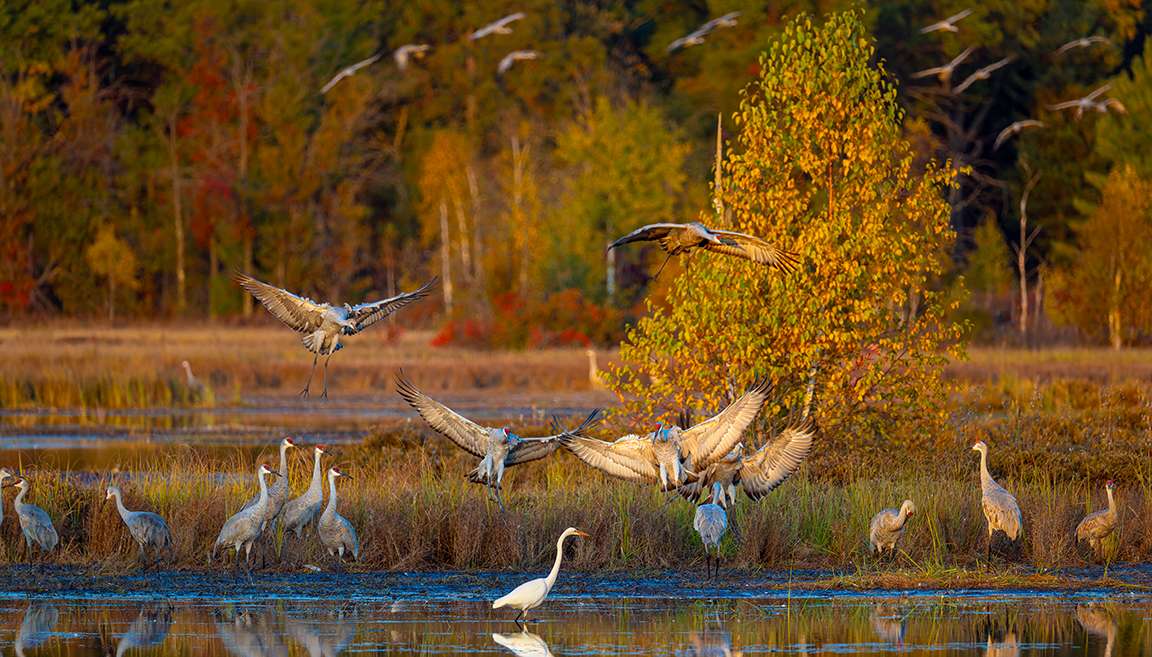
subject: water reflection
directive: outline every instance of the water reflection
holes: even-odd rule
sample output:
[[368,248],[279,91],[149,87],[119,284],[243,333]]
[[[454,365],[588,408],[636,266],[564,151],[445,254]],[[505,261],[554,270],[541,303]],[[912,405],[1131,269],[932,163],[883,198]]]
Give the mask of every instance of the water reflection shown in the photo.
[[547,644],[539,635],[526,631],[515,634],[492,634],[493,641],[506,648],[519,657],[553,657],[553,653],[549,649]]
[[[13,636],[16,654],[100,655],[183,654],[207,655],[496,654],[510,655],[645,654],[691,657],[776,653],[784,655],[831,654],[1050,655],[1056,657],[1119,657],[1152,654],[1151,597],[1082,598],[1076,603],[1053,597],[962,598],[951,594],[905,597],[898,601],[832,598],[818,594],[806,598],[717,600],[704,604],[688,600],[564,599],[550,601],[545,617],[529,631],[517,631],[515,624],[492,615],[490,603],[482,600],[426,600],[397,606],[390,600],[357,597],[352,601],[255,601],[165,600],[160,603],[118,602],[101,599],[54,598],[52,603],[31,603],[0,597],[0,650],[10,654]],[[354,596],[372,595],[359,590]]]

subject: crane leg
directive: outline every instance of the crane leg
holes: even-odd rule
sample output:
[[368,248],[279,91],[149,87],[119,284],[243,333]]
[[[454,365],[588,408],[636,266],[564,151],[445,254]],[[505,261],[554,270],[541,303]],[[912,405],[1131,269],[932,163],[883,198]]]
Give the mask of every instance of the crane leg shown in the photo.
[[664,261],[661,266],[656,273],[656,274],[652,277],[654,281],[659,275],[671,257],[671,252],[666,257]]
[[310,385],[318,359],[318,351],[314,357],[313,365],[306,386],[300,394],[301,396],[305,397],[309,396]]
[[327,390],[327,374],[328,364],[331,358],[332,352],[330,352],[327,357],[325,362],[324,369],[324,388],[321,397],[326,400],[328,399]]
[[511,515],[504,506],[498,489],[495,489],[495,496],[498,503],[502,511],[506,515]]
[[146,572],[147,568],[147,561],[144,544],[140,544],[140,550],[142,561],[142,571]]

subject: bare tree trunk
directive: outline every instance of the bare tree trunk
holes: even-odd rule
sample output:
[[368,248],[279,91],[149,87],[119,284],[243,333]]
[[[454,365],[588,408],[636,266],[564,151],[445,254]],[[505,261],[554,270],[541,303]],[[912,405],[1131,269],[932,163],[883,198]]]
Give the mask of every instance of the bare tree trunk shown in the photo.
[[716,137],[716,153],[714,193],[713,204],[719,218],[723,219],[725,214],[722,196],[722,172],[721,168],[722,162],[722,113],[719,113],[718,118]]
[[446,313],[450,318],[453,313],[453,287],[451,277],[448,214],[446,199],[442,196],[439,207],[440,213],[441,241],[441,250],[443,291]]
[[177,306],[177,313],[183,313],[186,306],[185,245],[184,232],[182,216],[180,166],[176,140],[178,112],[174,109],[169,116],[167,142],[170,160],[173,204],[173,217],[175,230],[176,252]]
[[1117,266],[1115,253],[1113,252],[1110,265],[1114,278],[1114,285],[1109,305],[1108,322],[1110,343],[1114,350],[1119,350],[1123,344],[1123,336],[1120,312],[1121,268]]
[[473,267],[467,222],[464,207],[460,196],[454,185],[450,185],[450,191],[454,207],[457,215],[459,231],[459,245],[462,263],[463,277],[466,284],[471,283],[474,278],[475,273]]
[[1021,159],[1021,164],[1029,178],[1021,197],[1020,206],[1020,242],[1017,248],[1018,270],[1020,281],[1020,299],[1019,328],[1021,336],[1027,336],[1029,308],[1026,267],[1026,256],[1027,248],[1034,239],[1041,228],[1037,226],[1029,236],[1027,229],[1027,220],[1026,207],[1029,194],[1040,178],[1039,172],[1033,175],[1030,167],[1025,160]]
[[1042,266],[1037,269],[1037,285],[1035,293],[1035,311],[1033,321],[1033,328],[1034,332],[1040,330],[1041,326],[1041,320],[1044,303],[1044,267]]
[[483,248],[480,216],[481,208],[478,183],[473,166],[470,162],[466,167],[466,174],[469,187],[470,197],[473,215],[473,229],[474,233],[473,244],[475,253],[474,268],[473,276],[483,288],[485,281],[485,274],[483,262]]

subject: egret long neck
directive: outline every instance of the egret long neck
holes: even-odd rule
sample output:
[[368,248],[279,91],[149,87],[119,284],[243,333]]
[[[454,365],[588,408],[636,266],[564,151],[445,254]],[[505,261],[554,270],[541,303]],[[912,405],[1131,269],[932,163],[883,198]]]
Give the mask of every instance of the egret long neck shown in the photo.
[[563,533],[557,542],[557,552],[555,561],[552,569],[548,576],[545,579],[546,587],[548,591],[552,588],[558,576],[561,565],[563,554],[563,543],[567,535]]
[[127,521],[129,516],[131,512],[127,510],[124,506],[122,502],[121,495],[119,491],[118,491],[113,494],[115,498],[118,511],[122,518]]

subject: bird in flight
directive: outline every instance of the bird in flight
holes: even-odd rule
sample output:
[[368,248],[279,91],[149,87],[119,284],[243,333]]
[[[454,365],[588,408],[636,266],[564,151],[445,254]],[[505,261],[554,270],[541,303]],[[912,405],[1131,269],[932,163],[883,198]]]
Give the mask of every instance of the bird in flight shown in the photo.
[[733,27],[738,24],[736,19],[741,16],[743,12],[732,12],[704,24],[688,35],[674,41],[666,48],[666,52],[670,53],[680,48],[684,48],[703,43],[706,37],[713,33],[717,29],[723,27]]
[[989,66],[980,69],[972,74],[956,87],[952,91],[953,94],[960,94],[972,84],[979,80],[985,80],[989,78],[991,73],[1005,66],[1012,61],[1013,57],[1007,57]]
[[1091,107],[1100,114],[1108,113],[1110,107],[1114,107],[1116,112],[1121,115],[1126,116],[1128,115],[1128,111],[1118,99],[1110,98],[1095,104]]
[[527,13],[523,12],[518,12],[507,16],[495,22],[489,24],[479,29],[469,36],[469,40],[477,40],[491,34],[509,34],[513,31],[507,24],[527,17]]
[[[1079,99],[1062,103],[1046,106],[1050,110],[1058,110],[1076,108],[1076,113],[1075,117],[1078,121],[1087,110],[1096,109],[1101,112],[1106,112],[1108,109],[1097,109],[1096,98],[1111,89],[1113,85],[1109,83],[1093,91],[1086,96]],[[1109,103],[1106,100],[1104,104]]]
[[367,59],[349,66],[342,70],[321,89],[321,94],[325,94],[336,84],[345,78],[354,75],[357,71],[374,63],[383,57],[383,53],[379,53]]
[[351,306],[347,304],[336,306],[326,303],[320,304],[277,287],[261,282],[242,270],[236,270],[233,279],[261,302],[271,313],[295,331],[308,334],[302,339],[303,346],[315,355],[308,383],[300,395],[307,397],[319,354],[326,354],[324,391],[321,396],[327,400],[326,371],[331,355],[343,347],[340,341],[340,335],[354,335],[407,305],[428,295],[437,282],[437,276],[417,290],[379,301]]
[[497,69],[497,74],[503,76],[512,66],[516,61],[527,60],[534,60],[543,58],[544,54],[538,51],[532,50],[518,50],[510,53],[503,57],[499,63]]
[[1029,119],[1015,122],[1000,132],[994,144],[993,151],[997,151],[999,147],[1010,138],[1018,134],[1025,128],[1034,127],[1048,128],[1049,126],[1041,121]]
[[925,34],[935,31],[943,30],[955,33],[959,31],[955,23],[971,14],[973,10],[969,8],[938,22],[921,29],[920,33]]
[[910,75],[911,79],[917,79],[934,75],[938,77],[941,82],[947,84],[955,68],[961,63],[975,50],[975,46],[970,46],[964,51],[949,63],[943,66],[928,69],[917,72]]
[[398,48],[392,55],[398,70],[402,73],[406,71],[408,66],[410,57],[422,57],[424,53],[430,49],[430,46],[426,44],[408,44]]
[[1112,45],[1112,41],[1104,37],[1098,36],[1079,38],[1065,44],[1058,49],[1055,54],[1062,54],[1067,51],[1076,48],[1080,48],[1087,47],[1094,43],[1102,43]]
[[701,223],[693,222],[688,224],[661,223],[645,226],[619,239],[609,246],[608,250],[628,243],[644,241],[657,241],[668,255],[656,276],[660,273],[670,257],[699,248],[714,252],[746,259],[756,263],[776,267],[785,271],[793,271],[799,257],[794,253],[780,249],[756,237],[736,232],[705,228]]

